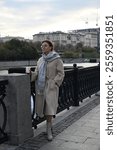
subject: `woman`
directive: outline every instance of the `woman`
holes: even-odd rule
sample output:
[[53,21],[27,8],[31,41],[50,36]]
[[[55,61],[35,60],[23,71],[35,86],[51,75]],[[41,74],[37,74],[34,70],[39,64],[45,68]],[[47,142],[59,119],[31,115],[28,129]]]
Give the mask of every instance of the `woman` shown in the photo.
[[46,41],[43,41],[41,46],[42,50],[42,57],[38,60],[36,69],[34,73],[33,71],[31,77],[32,81],[36,80],[36,114],[40,117],[46,116],[47,128],[47,136],[48,140],[52,140],[53,138],[51,130],[52,126],[52,119],[55,114],[56,116],[56,114],[58,103],[59,86],[61,85],[64,77],[64,70],[63,63],[58,53],[54,51],[52,42],[48,40],[44,40]]

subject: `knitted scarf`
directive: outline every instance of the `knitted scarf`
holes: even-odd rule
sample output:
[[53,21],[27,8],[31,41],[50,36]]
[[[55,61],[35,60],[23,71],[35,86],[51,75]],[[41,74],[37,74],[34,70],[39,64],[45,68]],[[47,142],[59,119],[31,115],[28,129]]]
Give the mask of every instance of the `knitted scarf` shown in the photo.
[[38,82],[37,80],[38,84],[38,89],[39,91],[37,92],[43,92],[45,85],[45,81],[46,73],[47,63],[52,61],[58,58],[60,58],[59,54],[56,52],[54,51],[50,51],[52,52],[48,53],[48,55],[42,54],[42,57],[40,58],[40,62],[38,70],[39,70],[38,75],[38,80],[37,78]]

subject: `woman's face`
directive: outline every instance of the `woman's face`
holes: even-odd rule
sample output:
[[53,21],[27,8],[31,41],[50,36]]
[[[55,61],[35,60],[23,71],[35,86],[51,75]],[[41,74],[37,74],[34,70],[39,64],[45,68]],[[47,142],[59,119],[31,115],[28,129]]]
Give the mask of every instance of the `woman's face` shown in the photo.
[[52,48],[47,42],[43,42],[41,46],[42,52],[47,55],[51,50],[52,52]]

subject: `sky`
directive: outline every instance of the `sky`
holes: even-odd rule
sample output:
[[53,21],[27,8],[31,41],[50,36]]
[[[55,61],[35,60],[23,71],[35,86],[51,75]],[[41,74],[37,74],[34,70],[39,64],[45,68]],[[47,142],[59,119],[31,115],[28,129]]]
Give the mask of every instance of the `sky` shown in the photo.
[[[0,0],[0,35],[1,37],[8,36],[20,36],[28,39],[32,39],[34,34],[36,34],[40,32],[49,32],[60,31],[67,32],[70,30],[74,30],[88,28],[94,28],[99,27],[100,15],[99,16],[100,6],[100,0]],[[95,25],[98,23],[98,26]]]

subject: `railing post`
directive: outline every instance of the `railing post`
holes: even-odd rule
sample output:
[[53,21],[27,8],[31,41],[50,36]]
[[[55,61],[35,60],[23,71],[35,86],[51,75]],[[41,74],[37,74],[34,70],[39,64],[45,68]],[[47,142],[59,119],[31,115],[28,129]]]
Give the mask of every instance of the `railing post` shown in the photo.
[[7,105],[8,118],[7,129],[6,128],[9,138],[9,143],[14,145],[18,145],[22,143],[29,138],[33,136],[32,124],[31,113],[31,106],[30,93],[31,95],[30,88],[30,79],[29,75],[23,74],[5,74],[7,75],[2,75],[2,78],[7,79],[9,84],[8,83],[7,94],[5,98]]
[[74,89],[74,106],[79,106],[78,92],[78,71],[77,64],[73,64],[74,73],[73,71],[74,75],[74,81],[73,85]]

